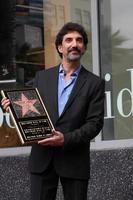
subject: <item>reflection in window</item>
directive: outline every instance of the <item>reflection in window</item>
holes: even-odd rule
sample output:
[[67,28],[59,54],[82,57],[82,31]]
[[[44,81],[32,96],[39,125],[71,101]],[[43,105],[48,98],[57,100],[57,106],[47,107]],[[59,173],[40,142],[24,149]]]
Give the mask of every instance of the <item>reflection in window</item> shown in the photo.
[[65,15],[64,6],[59,5],[58,7],[59,21],[60,26],[62,26],[65,22]]
[[[18,1],[16,7],[16,58],[17,72],[16,70],[17,77],[17,81],[20,85],[27,86],[31,86],[33,85],[33,81],[36,71],[42,69],[44,66],[44,57],[43,26],[43,1],[31,0],[29,1]],[[21,8],[25,8],[28,10],[19,10],[19,14],[17,10]],[[27,12],[27,15],[22,15],[23,12]]]
[[57,5],[51,4],[51,25],[56,26],[57,24],[57,10],[56,6]]
[[[91,31],[90,18],[90,14],[88,14],[87,11],[90,13],[89,8],[90,10],[90,0],[87,0],[83,2],[82,0],[78,0],[78,5],[76,0],[69,1],[61,0],[62,1],[58,1],[46,0],[48,1],[44,1],[44,33],[45,53],[45,64],[46,68],[57,65],[60,61],[60,57],[59,57],[57,52],[56,51],[54,41],[55,43],[55,37],[57,33],[63,24],[70,21],[76,22],[82,24],[86,29],[88,35],[89,41],[89,42],[86,54],[83,57],[82,61],[85,66],[90,70],[92,70],[92,66],[91,43]],[[52,23],[52,21],[51,16],[53,16],[53,22],[56,18],[56,22],[57,23]],[[57,7],[55,8],[57,9],[51,9],[51,5],[53,5],[53,8]],[[82,17],[83,19],[84,17],[84,25],[83,22]],[[85,10],[85,15],[84,13]]]
[[[86,23],[86,28],[89,39],[88,49],[85,55],[82,60],[82,62],[87,69],[92,70],[91,41],[91,26],[87,24],[87,13],[84,18],[81,10],[86,11],[90,10],[90,0],[84,0],[86,1],[78,0],[78,5],[76,0],[67,1],[65,0],[60,0],[56,1],[50,0],[19,0],[13,1],[5,0],[0,2],[1,23],[0,30],[0,88],[32,87],[36,71],[40,70],[54,66],[60,62],[60,58],[55,48],[55,37],[57,33],[63,24],[69,21],[78,22],[82,24],[82,16],[84,19],[84,26]],[[9,114],[3,112],[0,106],[0,147],[19,146],[20,142],[18,138],[12,122],[10,121]],[[77,16],[75,21],[75,9],[77,9]],[[7,82],[1,83],[2,80]]]
[[80,9],[76,8],[75,11],[75,18],[77,23],[82,24],[82,14]]
[[84,9],[83,14],[83,24],[85,28],[91,27],[90,26],[90,16],[89,11],[85,11]]
[[132,24],[131,20],[133,16],[132,9],[133,11],[133,1],[131,0],[123,1],[125,0],[116,0],[118,1],[113,0],[109,1],[104,0],[100,2],[100,38],[101,70],[102,76],[105,77],[106,83],[105,121],[103,132],[103,140],[118,139],[126,139],[133,138],[132,114],[133,112],[133,51],[133,30],[130,25]]
[[4,0],[6,1],[0,1],[0,16],[1,14],[0,21],[0,82],[9,82],[15,81],[15,74],[16,66],[14,62],[14,58],[15,40],[14,41],[15,33],[14,29],[15,25],[15,15],[14,11],[15,7],[14,2],[11,1],[10,4],[8,0]]

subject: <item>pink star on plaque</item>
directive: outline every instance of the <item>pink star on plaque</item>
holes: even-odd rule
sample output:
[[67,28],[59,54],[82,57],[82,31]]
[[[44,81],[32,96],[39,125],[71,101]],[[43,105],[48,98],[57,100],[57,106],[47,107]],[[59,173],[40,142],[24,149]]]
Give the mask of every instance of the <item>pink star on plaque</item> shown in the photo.
[[26,115],[27,112],[30,111],[40,114],[37,109],[36,109],[34,105],[37,100],[35,99],[30,100],[32,99],[29,100],[22,92],[21,99],[22,100],[14,101],[14,103],[22,107],[22,116]]

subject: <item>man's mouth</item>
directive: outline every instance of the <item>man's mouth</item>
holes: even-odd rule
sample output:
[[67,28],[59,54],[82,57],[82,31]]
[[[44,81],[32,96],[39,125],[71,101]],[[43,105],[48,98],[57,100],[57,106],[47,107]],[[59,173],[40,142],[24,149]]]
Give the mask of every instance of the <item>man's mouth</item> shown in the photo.
[[70,52],[77,53],[81,53],[80,49],[76,48],[75,48],[68,50],[69,54]]

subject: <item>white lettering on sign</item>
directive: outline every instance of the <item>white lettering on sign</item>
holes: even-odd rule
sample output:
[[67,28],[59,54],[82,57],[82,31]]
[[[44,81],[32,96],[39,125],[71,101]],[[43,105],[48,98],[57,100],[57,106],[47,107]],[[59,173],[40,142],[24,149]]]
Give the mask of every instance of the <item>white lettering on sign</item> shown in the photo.
[[4,113],[1,107],[0,108],[0,127],[3,125],[4,121],[5,121],[8,127],[13,128],[14,128],[14,127],[11,122],[11,118],[9,113],[5,112]]
[[[118,112],[122,117],[126,118],[132,115],[133,115],[133,68],[125,70],[130,72],[130,79],[131,85],[131,89],[127,88],[124,88],[118,92],[116,102]],[[115,118],[116,117],[112,115],[112,100],[111,102],[112,96],[111,97],[112,92],[110,91],[105,91],[105,96],[106,106],[105,110],[106,108],[106,114],[105,119]],[[128,94],[129,97],[130,95],[130,103],[131,101],[130,109],[129,113],[124,113],[123,96],[124,94]],[[105,81],[107,82],[111,80],[111,76],[108,72],[105,76]]]
[[[133,113],[133,69],[127,69],[127,71],[130,71],[130,75],[131,85],[131,89],[125,88],[120,91],[118,95],[117,101],[117,105],[118,109],[119,112],[122,117],[128,117],[132,115]],[[123,106],[122,98],[124,93],[128,93],[130,96],[131,101],[131,105],[130,112],[126,114],[124,113]]]

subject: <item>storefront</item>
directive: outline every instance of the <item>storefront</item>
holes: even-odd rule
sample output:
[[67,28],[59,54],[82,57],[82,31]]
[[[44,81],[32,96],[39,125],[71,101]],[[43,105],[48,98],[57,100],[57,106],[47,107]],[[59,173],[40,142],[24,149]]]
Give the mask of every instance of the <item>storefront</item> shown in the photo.
[[[1,24],[0,33],[0,89],[9,88],[13,88],[32,87],[36,71],[49,68],[59,63],[60,59],[56,51],[54,44],[55,35],[64,23],[70,21],[77,22],[83,25],[87,31],[89,43],[86,53],[81,61],[87,69],[104,78],[106,82],[104,127],[100,134],[91,143],[91,151],[106,151],[111,150],[115,151],[123,149],[126,151],[133,148],[133,127],[132,123],[133,109],[133,29],[132,25],[133,15],[133,0],[44,0],[18,0],[14,1],[5,0],[0,3],[1,14],[0,20]],[[4,113],[0,107],[0,156],[19,156],[22,154],[27,155],[30,151],[30,147],[23,147],[20,142],[8,113]],[[126,196],[126,200],[132,198]]]
[[[133,38],[132,34],[133,30],[131,25],[132,15],[132,0],[124,1],[115,0],[103,1],[105,0],[98,1],[82,0],[65,1],[56,0],[52,1],[48,0],[43,2],[43,0],[19,0],[17,1],[6,1],[0,4],[11,14],[6,15],[2,11],[1,24],[1,36],[0,41],[1,45],[0,56],[1,60],[0,67],[0,78],[0,89],[7,88],[15,88],[32,87],[36,71],[48,68],[59,63],[60,61],[55,49],[54,44],[55,36],[59,29],[65,22],[70,21],[81,23],[85,27],[88,34],[89,43],[87,51],[82,61],[86,68],[104,78],[106,82],[106,90],[105,95],[106,99],[105,104],[105,121],[103,130],[92,143],[92,148],[95,149],[125,147],[132,147],[133,145],[132,123],[133,103],[133,65],[132,67],[133,59]],[[0,142],[0,147],[18,146],[19,142],[8,114],[4,113],[0,107],[0,119],[1,135],[3,143]]]

